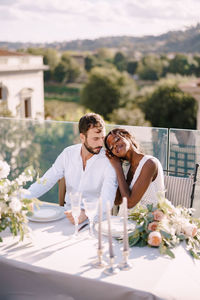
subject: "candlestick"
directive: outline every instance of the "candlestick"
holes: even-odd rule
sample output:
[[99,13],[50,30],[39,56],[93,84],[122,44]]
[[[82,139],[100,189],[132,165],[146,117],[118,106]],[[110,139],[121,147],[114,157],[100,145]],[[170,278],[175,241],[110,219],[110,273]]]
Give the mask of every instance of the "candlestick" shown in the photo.
[[130,263],[128,261],[129,252],[128,235],[127,220],[128,216],[127,211],[127,198],[125,197],[123,197],[123,222],[124,226],[123,239],[123,259],[122,263],[119,264],[119,268],[122,270],[128,270],[132,267]]
[[98,243],[97,258],[98,259],[93,262],[92,263],[93,267],[97,268],[101,268],[105,267],[105,263],[102,258],[103,254],[102,248],[102,201],[101,197],[99,197],[98,210]]
[[101,250],[102,248],[102,223],[101,225],[102,221],[102,200],[100,196],[99,199],[99,209],[98,222],[99,220],[98,229],[98,250]]
[[108,275],[113,275],[118,273],[119,271],[119,269],[115,267],[114,266],[114,255],[112,241],[111,223],[110,214],[111,209],[110,206],[110,202],[108,202],[106,203],[107,213],[108,228],[108,232],[109,250],[109,265],[105,268],[104,273]]
[[129,247],[128,242],[128,238],[127,223],[127,216],[128,218],[127,211],[127,198],[125,197],[123,197],[123,209],[124,207],[123,214],[124,228],[123,243],[123,251],[128,251]]
[[109,250],[110,258],[113,258],[114,256],[112,241],[111,223],[110,216],[110,202],[108,202],[106,203],[107,213],[108,229],[108,236],[109,246]]

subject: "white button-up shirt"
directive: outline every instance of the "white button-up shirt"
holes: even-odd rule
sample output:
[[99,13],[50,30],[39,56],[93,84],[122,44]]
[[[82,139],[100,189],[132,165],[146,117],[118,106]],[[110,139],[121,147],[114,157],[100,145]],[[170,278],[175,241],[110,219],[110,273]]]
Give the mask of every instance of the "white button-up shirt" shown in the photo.
[[[99,154],[94,154],[91,158],[87,160],[85,170],[83,170],[83,163],[81,155],[81,148],[82,144],[77,144],[65,148],[61,154],[57,158],[51,168],[44,174],[39,183],[36,182],[30,186],[29,190],[32,194],[28,196],[38,198],[52,188],[59,179],[65,177],[66,185],[65,206],[66,210],[71,209],[69,193],[81,192],[83,198],[81,199],[101,196],[103,213],[106,211],[106,202],[109,201],[112,208],[114,202],[117,186],[117,180],[115,171],[105,154],[105,150],[102,148]],[[81,207],[83,208],[83,203],[81,203]]]

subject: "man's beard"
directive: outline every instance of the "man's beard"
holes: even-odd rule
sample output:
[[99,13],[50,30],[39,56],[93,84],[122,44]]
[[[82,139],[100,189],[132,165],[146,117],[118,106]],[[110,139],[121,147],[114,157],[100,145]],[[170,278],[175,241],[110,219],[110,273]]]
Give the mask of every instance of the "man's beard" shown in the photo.
[[[90,147],[85,141],[84,145],[88,152],[90,152],[92,154],[99,154],[100,151],[102,147],[94,148]],[[96,149],[98,152],[93,151]]]

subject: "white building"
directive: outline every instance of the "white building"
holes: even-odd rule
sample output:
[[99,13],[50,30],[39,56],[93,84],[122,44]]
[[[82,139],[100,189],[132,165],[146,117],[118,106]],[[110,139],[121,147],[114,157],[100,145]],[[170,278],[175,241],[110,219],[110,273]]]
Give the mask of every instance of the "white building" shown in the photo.
[[44,118],[44,92],[43,75],[43,71],[49,68],[43,64],[43,60],[42,56],[35,56],[16,52],[12,52],[5,50],[0,50],[0,103],[6,103],[8,109],[12,114],[12,116],[22,118],[30,118],[39,119]]

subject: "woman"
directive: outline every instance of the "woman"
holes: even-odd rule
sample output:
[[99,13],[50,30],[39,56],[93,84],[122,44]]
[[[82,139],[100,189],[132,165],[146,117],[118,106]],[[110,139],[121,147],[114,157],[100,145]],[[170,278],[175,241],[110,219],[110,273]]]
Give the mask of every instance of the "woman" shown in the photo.
[[[139,202],[143,205],[152,204],[156,205],[158,201],[158,192],[164,192],[164,179],[163,170],[160,161],[156,158],[152,156],[143,154],[140,150],[138,145],[131,134],[127,130],[118,128],[113,130],[108,133],[105,139],[105,145],[107,149],[107,155],[112,165],[115,169],[117,175],[119,187],[116,197],[115,204],[117,205],[121,204],[120,198],[126,197],[128,202],[128,208],[132,208]],[[126,178],[122,166],[122,160],[126,160],[130,163],[130,167],[128,173]]]

